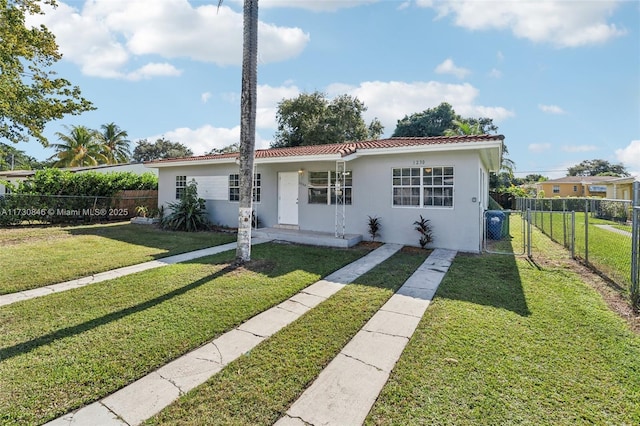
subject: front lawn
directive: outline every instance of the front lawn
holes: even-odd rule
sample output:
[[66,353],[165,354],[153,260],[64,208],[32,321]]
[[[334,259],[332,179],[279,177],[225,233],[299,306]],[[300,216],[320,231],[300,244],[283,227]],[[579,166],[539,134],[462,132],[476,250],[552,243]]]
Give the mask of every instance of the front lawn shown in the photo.
[[621,318],[609,309],[599,294],[568,267],[567,252],[535,230],[533,260],[496,255],[459,255],[444,279],[436,295],[368,417],[366,425],[401,424],[475,425],[479,424],[558,425],[593,424],[628,425],[640,424],[640,339]]
[[278,333],[229,365],[218,374],[174,403],[147,423],[161,425],[231,424],[244,425],[272,425],[315,379],[319,373],[340,351],[344,346],[408,278],[425,259],[426,252],[415,253],[399,252],[358,279]]
[[153,227],[122,222],[122,223],[63,227],[21,228],[3,229],[0,233],[0,263],[2,270],[0,277],[0,295],[40,287],[90,275],[108,270],[234,241],[235,235],[210,232],[190,233],[163,231]]
[[251,317],[279,303],[320,278],[367,253],[364,249],[335,250],[323,248],[273,244],[263,244],[252,248],[252,262],[245,268],[230,268],[235,252],[230,252],[156,269],[77,289],[0,307],[0,424],[40,424],[101,398],[130,383],[179,356],[213,339]]

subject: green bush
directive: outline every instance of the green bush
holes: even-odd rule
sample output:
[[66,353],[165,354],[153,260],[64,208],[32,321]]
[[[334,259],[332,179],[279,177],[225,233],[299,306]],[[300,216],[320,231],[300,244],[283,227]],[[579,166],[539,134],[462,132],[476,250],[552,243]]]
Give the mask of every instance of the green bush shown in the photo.
[[197,197],[197,182],[191,181],[185,189],[179,201],[173,203],[169,203],[168,206],[171,212],[162,219],[161,225],[165,229],[176,231],[185,231],[190,232],[208,229],[210,225],[206,212],[205,200]]
[[128,190],[156,190],[158,186],[158,178],[151,172],[140,175],[130,172],[99,173],[94,171],[82,173],[72,173],[71,171],[52,168],[37,171],[33,177],[19,184],[14,193],[19,194],[62,195],[77,196],[89,196],[110,197],[119,191]]

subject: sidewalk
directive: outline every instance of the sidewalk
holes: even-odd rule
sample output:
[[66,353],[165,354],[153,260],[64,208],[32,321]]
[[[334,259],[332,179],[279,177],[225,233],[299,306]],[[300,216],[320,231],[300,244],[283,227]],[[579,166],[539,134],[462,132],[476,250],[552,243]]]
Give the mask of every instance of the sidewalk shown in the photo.
[[372,252],[315,283],[278,305],[250,319],[236,328],[193,351],[175,360],[101,400],[47,423],[49,426],[92,425],[114,426],[137,425],[159,412],[183,394],[203,383],[221,370],[228,364],[295,320],[398,251],[401,245],[386,244]]
[[[16,302],[30,299],[85,286],[88,285],[152,269],[216,254],[230,250],[234,250],[237,246],[237,242],[222,245],[166,257],[156,260],[128,266],[65,282],[9,294],[0,295],[0,306],[8,305]],[[271,240],[258,237],[251,240],[253,245],[264,243]]]
[[365,325],[319,375],[313,383],[287,411],[286,415],[277,422],[277,426],[331,425],[361,425],[364,421],[409,340],[413,334],[456,254],[455,251],[436,249],[405,283]]

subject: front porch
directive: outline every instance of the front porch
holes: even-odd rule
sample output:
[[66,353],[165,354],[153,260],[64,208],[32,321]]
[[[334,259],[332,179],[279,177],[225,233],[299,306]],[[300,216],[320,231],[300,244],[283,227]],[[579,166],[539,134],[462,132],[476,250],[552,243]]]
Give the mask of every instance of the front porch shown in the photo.
[[332,233],[293,229],[277,228],[259,228],[252,230],[252,236],[256,237],[302,244],[343,248],[349,248],[361,242],[363,238],[361,234],[345,234],[343,238],[337,237]]

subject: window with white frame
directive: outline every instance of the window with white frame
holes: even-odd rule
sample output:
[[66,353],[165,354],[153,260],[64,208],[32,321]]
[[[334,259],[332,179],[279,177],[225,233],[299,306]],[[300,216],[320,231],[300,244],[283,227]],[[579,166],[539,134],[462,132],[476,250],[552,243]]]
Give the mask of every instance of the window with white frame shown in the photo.
[[577,185],[574,185],[573,188],[573,192],[577,192],[578,190],[578,189]]
[[[239,174],[229,174],[229,201],[236,202],[240,201],[240,183]],[[253,191],[253,202],[261,202],[261,173],[254,174]]]
[[[335,171],[320,171],[314,172],[309,172],[308,193],[308,204],[336,204],[336,187],[337,175]],[[346,171],[340,182],[339,189],[342,193],[337,195],[344,197],[344,203],[348,205],[352,205],[352,175],[351,171]]]
[[553,190],[552,188],[553,193],[559,193],[560,191],[560,186],[558,185],[553,185]]
[[187,185],[187,177],[185,176],[176,176],[176,186],[175,197],[176,199],[180,199],[184,193]]
[[438,207],[453,208],[454,180],[454,168],[447,166],[436,166],[438,167],[408,168],[394,168],[392,172],[393,206],[428,207]]

